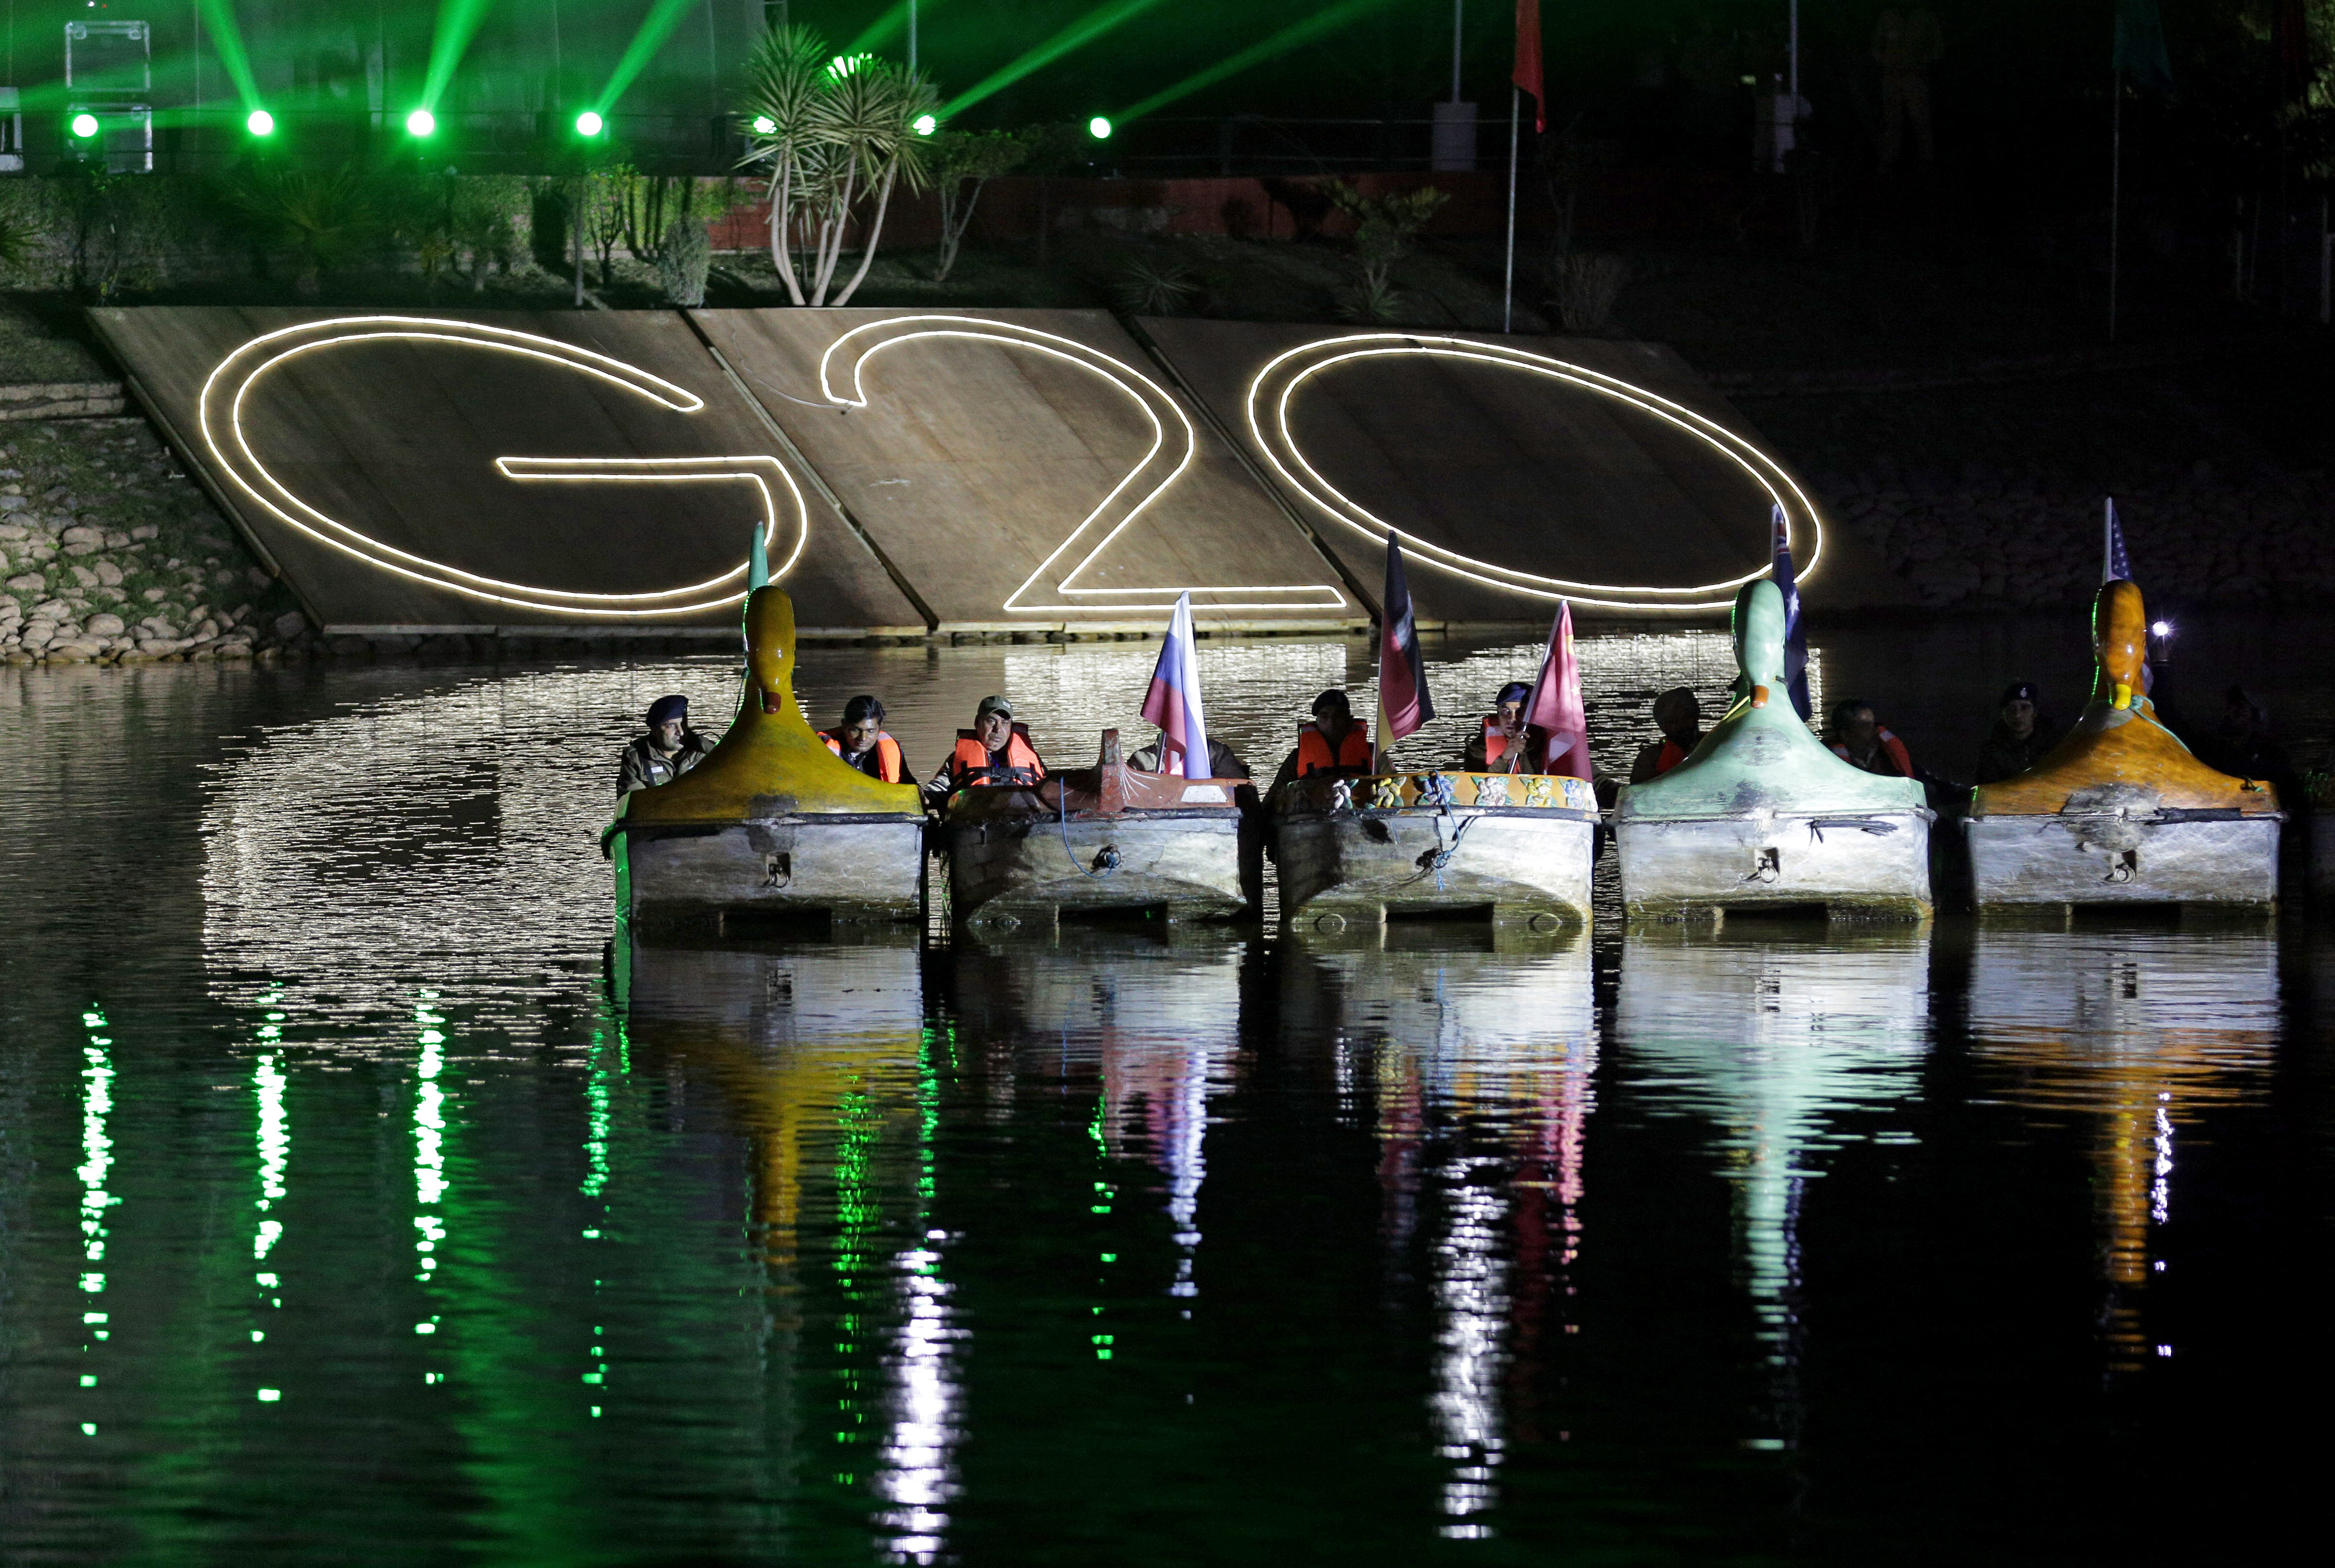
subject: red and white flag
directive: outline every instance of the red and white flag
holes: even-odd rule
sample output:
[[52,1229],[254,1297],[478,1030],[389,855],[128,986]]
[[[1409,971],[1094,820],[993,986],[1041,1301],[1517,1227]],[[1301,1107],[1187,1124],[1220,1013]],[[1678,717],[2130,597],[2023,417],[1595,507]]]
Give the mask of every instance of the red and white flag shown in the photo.
[[1161,730],[1159,771],[1191,778],[1210,778],[1209,750],[1197,667],[1196,646],[1188,592],[1179,596],[1140,715]]
[[1584,707],[1568,603],[1561,602],[1543,663],[1527,703],[1525,720],[1546,736],[1545,774],[1590,779],[1592,776]]
[[1386,583],[1381,604],[1381,637],[1379,663],[1379,754],[1382,757],[1394,744],[1436,717],[1428,689],[1399,538],[1389,534]]

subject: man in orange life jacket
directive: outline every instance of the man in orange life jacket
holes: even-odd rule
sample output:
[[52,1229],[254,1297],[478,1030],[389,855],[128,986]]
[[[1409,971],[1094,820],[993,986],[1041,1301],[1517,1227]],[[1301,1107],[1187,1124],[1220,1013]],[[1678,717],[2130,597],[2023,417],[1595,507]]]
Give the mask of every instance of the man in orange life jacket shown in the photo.
[[1541,754],[1545,748],[1544,738],[1532,732],[1523,715],[1532,692],[1523,682],[1509,682],[1497,694],[1495,712],[1482,719],[1477,734],[1470,738],[1458,767],[1467,772],[1537,773],[1543,770]]
[[1873,705],[1859,699],[1850,699],[1834,705],[1825,739],[1833,753],[1863,770],[1884,776],[1917,778],[1904,743],[1878,722]]
[[1300,729],[1298,745],[1288,754],[1275,778],[1272,793],[1292,781],[1319,774],[1351,777],[1368,774],[1373,761],[1367,727],[1354,720],[1345,692],[1334,689],[1323,692],[1313,703],[1313,722]]
[[1652,712],[1663,739],[1642,746],[1633,761],[1630,781],[1634,784],[1650,782],[1683,762],[1700,741],[1701,714],[1698,700],[1691,689],[1680,686],[1662,692],[1654,701]]
[[819,732],[828,750],[848,765],[881,781],[895,784],[909,781],[912,777],[898,742],[881,728],[887,711],[879,700],[870,694],[853,697],[845,706],[842,721],[835,730]]
[[953,752],[925,788],[928,803],[938,805],[959,789],[984,785],[1017,785],[1032,788],[1047,777],[1047,769],[1030,740],[1026,727],[1014,722],[1011,704],[1003,696],[991,695],[977,705],[974,729],[961,731]]

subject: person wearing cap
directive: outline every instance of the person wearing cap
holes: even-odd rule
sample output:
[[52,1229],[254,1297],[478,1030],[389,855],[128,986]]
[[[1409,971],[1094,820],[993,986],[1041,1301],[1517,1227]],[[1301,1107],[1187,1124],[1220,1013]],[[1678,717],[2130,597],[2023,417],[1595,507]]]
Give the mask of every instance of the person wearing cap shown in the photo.
[[841,724],[819,735],[830,751],[850,766],[883,782],[896,784],[909,781],[912,777],[898,742],[881,728],[887,712],[881,702],[873,695],[855,695],[845,706]]
[[1633,760],[1630,779],[1633,784],[1649,783],[1685,761],[1701,739],[1701,709],[1692,690],[1679,686],[1662,692],[1653,702],[1652,713],[1662,738],[1642,746]]
[[1312,703],[1313,721],[1300,729],[1297,746],[1288,754],[1276,775],[1273,793],[1291,781],[1318,775],[1353,777],[1369,774],[1373,761],[1367,726],[1355,720],[1344,692],[1332,689],[1323,692]]
[[1991,784],[2012,778],[2036,765],[2059,740],[2058,731],[2047,724],[2040,710],[2039,688],[2030,682],[2018,681],[2006,687],[2000,701],[1998,718],[1979,752],[1974,771],[1975,783]]
[[1539,773],[1545,740],[1532,733],[1524,717],[1532,691],[1523,682],[1512,682],[1503,686],[1497,694],[1494,711],[1481,719],[1478,733],[1470,737],[1457,768],[1473,773]]
[[634,739],[625,748],[620,762],[617,792],[620,797],[638,789],[667,784],[690,770],[713,750],[713,743],[689,727],[687,698],[673,693],[657,699],[646,712],[647,733]]
[[1014,721],[1011,702],[1000,694],[983,697],[976,708],[974,728],[960,731],[954,750],[926,787],[927,800],[938,805],[960,789],[995,785],[1034,787],[1047,777],[1047,769],[1031,741],[1027,727]]

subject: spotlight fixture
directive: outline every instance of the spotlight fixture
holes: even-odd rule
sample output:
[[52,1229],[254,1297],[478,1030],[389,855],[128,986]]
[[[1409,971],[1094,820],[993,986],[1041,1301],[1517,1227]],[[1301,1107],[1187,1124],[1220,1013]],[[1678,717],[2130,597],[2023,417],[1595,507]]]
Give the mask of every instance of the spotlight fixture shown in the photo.
[[606,127],[604,118],[597,111],[586,110],[578,114],[575,122],[576,132],[586,139],[599,136]]
[[751,129],[757,135],[769,136],[774,134],[777,129],[777,124],[774,119],[768,115],[758,115],[751,121]]
[[1091,137],[1097,140],[1107,140],[1111,136],[1113,128],[1109,120],[1101,116],[1094,116],[1088,123],[1088,129]]
[[408,133],[416,138],[426,138],[431,136],[437,128],[437,122],[433,114],[428,108],[416,108],[407,117],[404,123]]
[[272,113],[264,109],[254,109],[247,117],[246,127],[250,135],[263,138],[273,134],[276,128],[276,121]]
[[938,122],[936,117],[929,112],[916,117],[912,123],[912,128],[918,136],[930,137],[935,133]]
[[100,128],[96,116],[84,111],[73,116],[69,123],[70,130],[76,138],[86,140],[96,136]]

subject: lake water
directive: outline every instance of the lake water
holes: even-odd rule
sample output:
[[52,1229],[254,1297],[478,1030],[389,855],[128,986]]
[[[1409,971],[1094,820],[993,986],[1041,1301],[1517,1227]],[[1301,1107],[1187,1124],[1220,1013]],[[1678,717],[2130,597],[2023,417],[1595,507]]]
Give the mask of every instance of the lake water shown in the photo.
[[[1264,933],[1067,929],[1059,940],[610,949],[611,876],[596,850],[621,742],[652,697],[680,690],[717,721],[736,696],[730,660],[626,665],[0,670],[1,800],[15,830],[0,842],[0,1560],[12,1563],[1020,1563],[2088,1562],[2136,1553],[2247,1560],[2323,1486],[2335,1091],[2321,1021],[2335,1003],[2335,944],[2298,908],[2261,928],[2137,924],[1841,936],[1784,923],[1495,945],[1462,926],[1395,926],[1383,944],[1285,946]],[[857,690],[881,691],[921,771],[984,692],[1007,691],[1057,763],[1084,761],[1102,723],[1129,723],[1157,644],[806,652],[803,692],[822,723]],[[2003,681],[2032,674],[2071,712],[2085,661],[2081,624],[2011,622],[1823,640],[1821,685],[1873,697],[1924,762],[1962,772]],[[1369,691],[1363,644],[1212,644],[1201,656],[1212,718],[1264,772],[1322,686]],[[2201,625],[2178,670],[2191,691],[2254,681],[2307,761],[2335,731],[2308,627]],[[1656,689],[1726,684],[1723,634],[1585,636],[1599,763],[1625,768]],[[1430,674],[1447,717],[1405,756],[1439,757],[1536,648],[1440,646]]]

